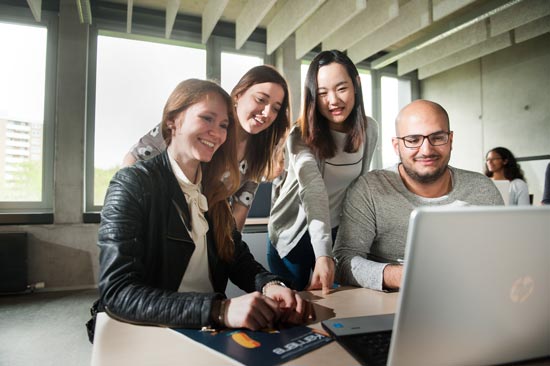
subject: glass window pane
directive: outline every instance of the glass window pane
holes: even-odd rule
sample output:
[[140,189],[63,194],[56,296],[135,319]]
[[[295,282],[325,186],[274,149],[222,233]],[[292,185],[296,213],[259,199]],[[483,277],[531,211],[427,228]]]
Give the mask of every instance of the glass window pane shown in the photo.
[[303,93],[304,85],[305,85],[305,81],[310,63],[302,62],[301,65],[301,93]]
[[400,109],[410,102],[412,97],[411,92],[411,84],[410,80],[387,76],[381,76],[381,95],[382,133],[381,137],[382,157],[382,161],[383,167],[388,167],[398,162],[399,158],[394,152],[392,144],[392,139],[395,135],[395,119]]
[[100,35],[97,44],[97,59],[95,111],[94,180],[94,194],[93,205],[98,206],[102,204],[110,178],[119,167],[124,156],[139,138],[161,121],[164,105],[169,95],[180,81],[190,78],[206,79],[206,53],[204,49],[150,42]]
[[365,112],[368,116],[373,116],[372,100],[372,80],[370,72],[363,70],[358,70],[361,81],[361,86],[363,97]]
[[221,86],[230,94],[233,88],[246,72],[253,67],[264,64],[263,58],[259,57],[232,53],[222,52],[221,55]]
[[42,157],[44,115],[44,100],[46,61],[47,29],[43,27],[4,23],[0,23],[0,48],[3,52],[0,61],[0,201],[9,202],[37,202],[42,201]]

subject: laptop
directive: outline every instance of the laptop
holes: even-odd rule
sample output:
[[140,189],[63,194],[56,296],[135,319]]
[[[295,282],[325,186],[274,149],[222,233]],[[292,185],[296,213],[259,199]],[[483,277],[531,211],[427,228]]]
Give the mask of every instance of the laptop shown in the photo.
[[[550,207],[501,207],[419,208],[411,214],[405,254],[404,276],[395,315],[390,314],[325,320],[321,325],[363,365],[381,364],[398,365],[490,365],[550,357]],[[389,343],[370,352],[361,339],[369,338],[373,335],[390,338]],[[385,347],[387,354],[381,358],[376,352],[383,352]]]
[[511,184],[509,180],[493,180],[493,182],[499,191],[503,199],[505,205],[509,205],[510,188],[510,184]]

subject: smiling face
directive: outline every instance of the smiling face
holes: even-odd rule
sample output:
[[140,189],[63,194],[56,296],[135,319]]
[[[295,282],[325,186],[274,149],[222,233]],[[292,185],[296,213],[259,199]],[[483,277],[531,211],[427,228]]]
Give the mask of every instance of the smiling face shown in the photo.
[[243,130],[250,134],[257,134],[267,129],[275,120],[281,109],[284,97],[284,90],[279,84],[271,82],[267,82],[253,85],[244,92],[237,96],[236,102],[237,106],[236,109],[239,122]]
[[[417,148],[406,148],[402,140],[394,138],[392,141],[395,152],[399,155],[404,170],[409,177],[415,181],[421,183],[431,183],[436,181],[443,176],[446,171],[451,154],[453,133],[451,132],[448,143],[440,146],[433,146],[426,137],[421,146]],[[448,120],[445,114],[432,103],[427,101],[419,100],[410,104],[401,111],[398,117],[396,125],[396,132],[398,137],[403,137],[411,135],[421,135],[426,136],[436,132],[450,132],[449,127]]]
[[168,149],[171,155],[178,163],[188,178],[193,179],[200,163],[210,161],[217,150],[226,140],[229,123],[227,105],[223,97],[214,91],[205,95],[203,99],[187,108],[176,116],[173,120],[168,122],[172,135],[172,139]]
[[355,102],[355,92],[353,82],[346,69],[342,64],[335,62],[330,63],[330,64],[320,67],[317,74],[317,107],[320,113],[328,122],[331,129],[338,131],[345,131],[344,123],[354,108]]

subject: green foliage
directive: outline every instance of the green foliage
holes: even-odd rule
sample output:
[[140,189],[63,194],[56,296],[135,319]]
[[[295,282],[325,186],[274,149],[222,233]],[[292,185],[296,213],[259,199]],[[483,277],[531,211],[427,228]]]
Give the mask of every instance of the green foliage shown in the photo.
[[110,181],[113,176],[119,169],[119,167],[115,167],[108,169],[104,169],[94,168],[94,204],[99,206],[103,205],[104,200],[107,189]]
[[[17,165],[18,170],[12,173],[12,177],[8,182],[0,177],[0,201],[11,202],[34,202],[41,201],[42,197],[42,168],[41,161],[28,161]],[[94,205],[103,205],[104,198],[110,181],[113,175],[118,171],[119,167],[114,167],[109,169],[102,169],[96,168],[94,171]]]
[[7,181],[3,179],[1,180],[0,189],[0,201],[15,202],[30,202],[41,201],[42,197],[42,161],[28,161],[17,164],[17,171],[12,173],[13,178]]

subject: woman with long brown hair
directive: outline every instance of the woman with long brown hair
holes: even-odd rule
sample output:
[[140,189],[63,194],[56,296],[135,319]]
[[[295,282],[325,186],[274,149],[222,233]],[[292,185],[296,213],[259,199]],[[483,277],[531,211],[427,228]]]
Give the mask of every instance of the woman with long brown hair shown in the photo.
[[[134,323],[178,327],[243,327],[251,329],[260,329],[278,322],[304,323],[313,314],[311,305],[283,283],[282,279],[270,273],[256,262],[235,227],[228,199],[239,186],[237,158],[237,127],[231,112],[233,102],[228,94],[214,82],[190,79],[179,84],[170,96],[164,109],[161,128],[167,149],[148,161],[141,161],[116,173],[109,186],[101,216],[98,241],[100,252],[100,269],[99,286],[101,305],[111,317]],[[228,279],[250,294],[226,300],[224,294]]]
[[279,195],[272,206],[269,224],[268,262],[271,270],[293,282],[296,288],[322,288],[325,293],[333,284],[335,269],[332,253],[332,248],[338,228],[342,202],[347,188],[352,181],[361,174],[368,171],[378,137],[377,123],[365,114],[360,78],[355,65],[343,52],[334,50],[320,52],[310,64],[306,77],[301,115],[291,132],[287,141],[288,166],[286,178],[279,189]]
[[[238,190],[232,195],[231,206],[238,230],[241,231],[251,206],[259,183],[264,179],[270,180],[275,178],[276,152],[284,140],[290,127],[290,107],[288,86],[286,81],[276,69],[268,65],[260,65],[252,68],[244,74],[232,91],[233,112],[238,122],[237,127],[237,139],[238,143],[236,159],[239,163],[240,184]],[[145,135],[138,142],[125,157],[123,165],[130,165],[139,160],[146,160],[162,152],[166,147],[158,125]]]

